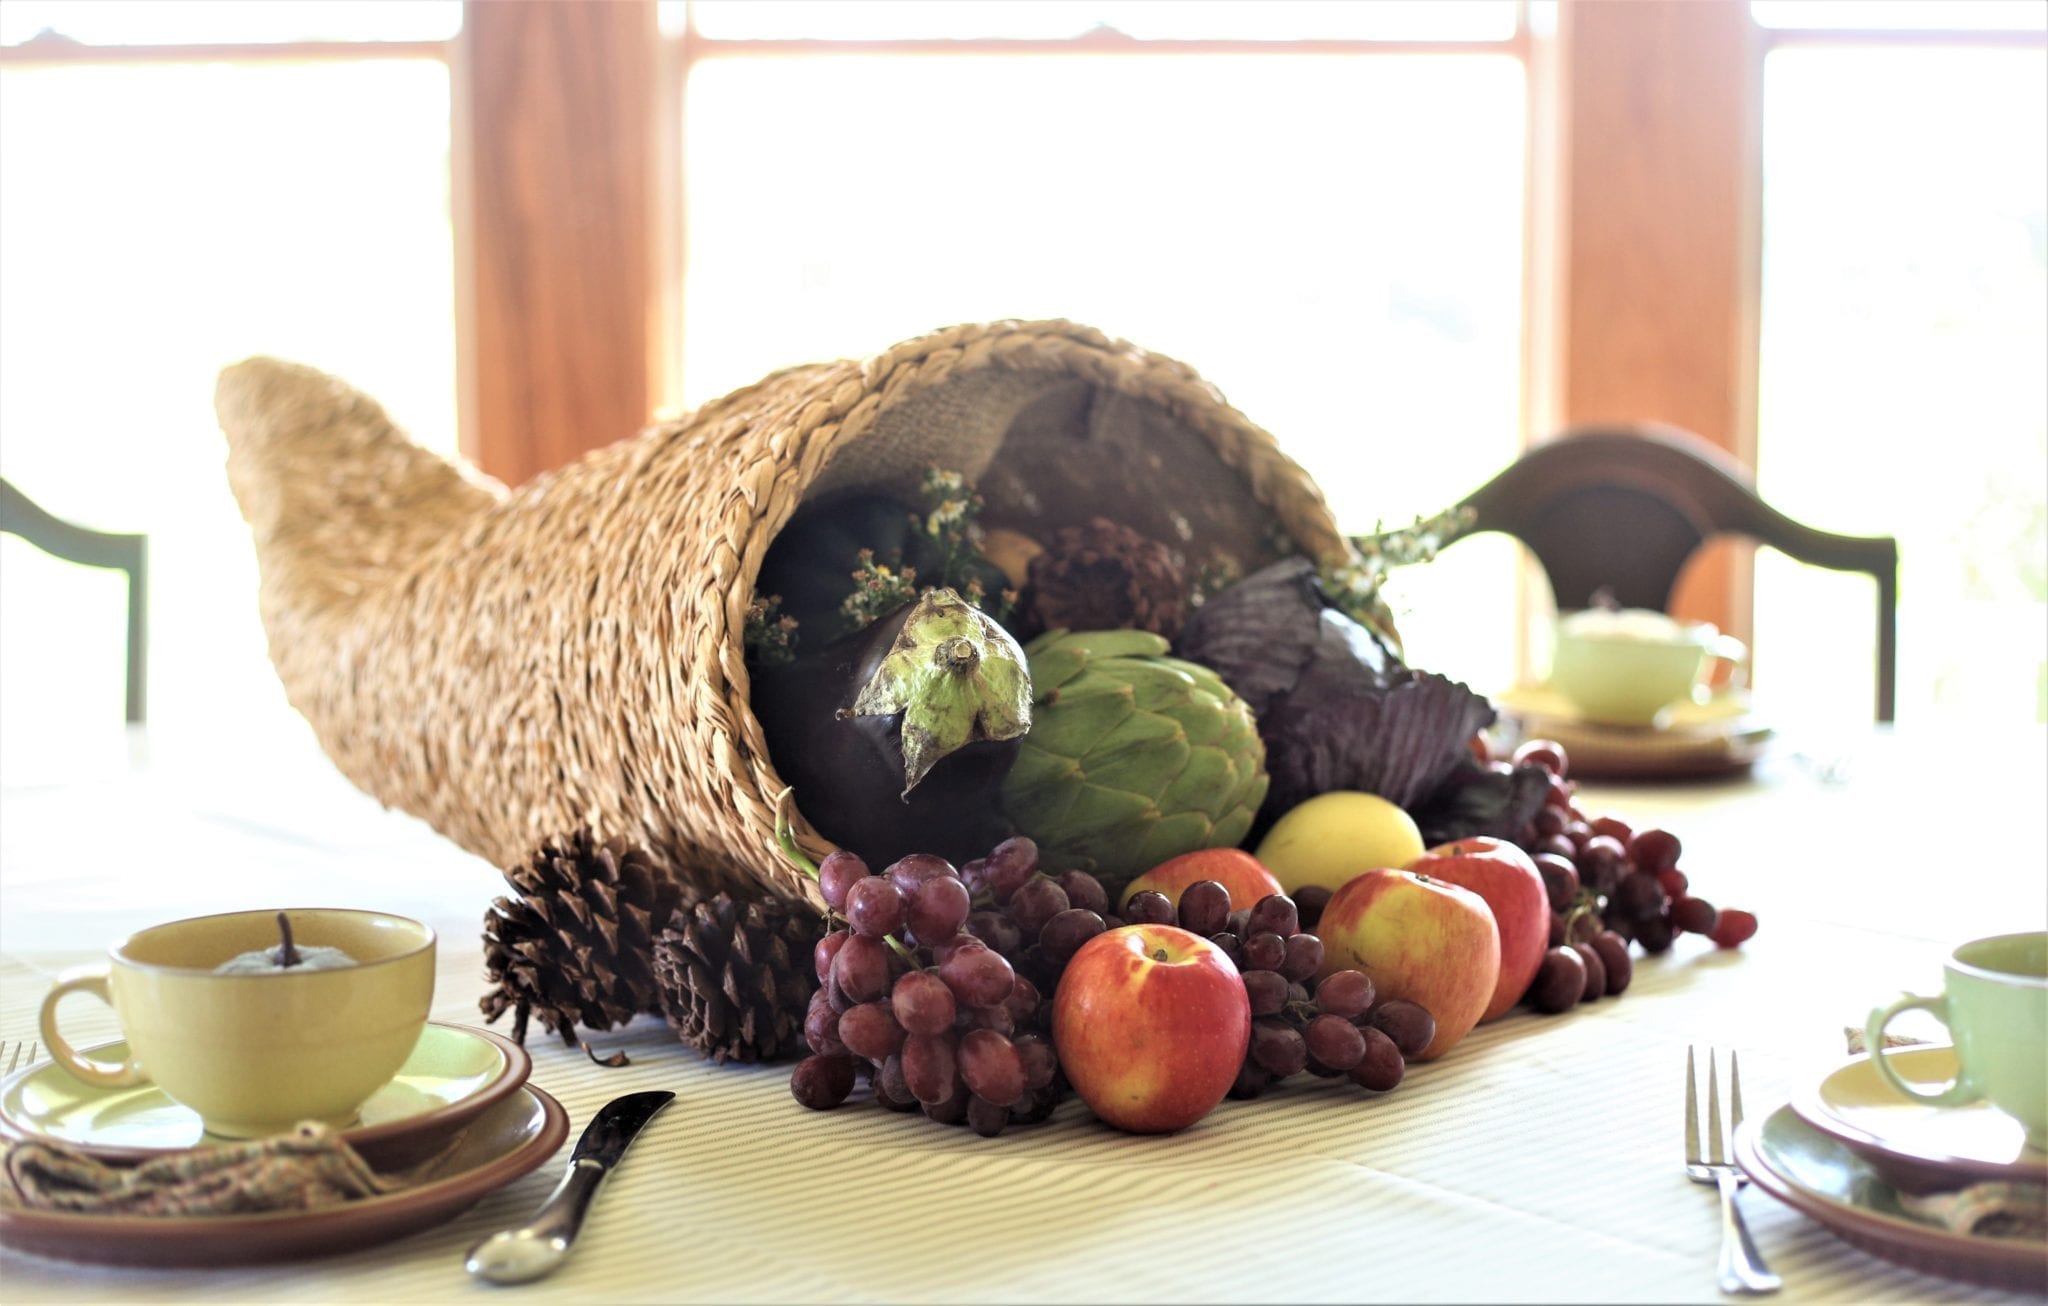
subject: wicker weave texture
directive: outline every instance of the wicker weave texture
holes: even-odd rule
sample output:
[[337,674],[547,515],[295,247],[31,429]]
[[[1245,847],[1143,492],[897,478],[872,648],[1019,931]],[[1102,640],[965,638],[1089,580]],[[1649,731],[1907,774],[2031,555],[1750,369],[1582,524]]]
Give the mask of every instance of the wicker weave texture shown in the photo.
[[[904,343],[872,359],[793,367],[508,492],[415,446],[372,400],[314,369],[257,357],[224,370],[215,395],[233,488],[254,535],[270,651],[289,698],[351,781],[500,867],[514,865],[545,839],[579,829],[641,845],[704,891],[811,893],[771,848],[778,779],[750,706],[739,632],[765,551],[805,497],[853,489],[907,489],[933,461],[987,479],[991,521],[1052,521],[1087,484],[1124,503],[1139,482],[1185,544],[1221,536],[1247,565],[1278,531],[1314,557],[1339,560],[1347,550],[1313,481],[1186,366],[1068,322],[959,325]],[[827,849],[797,811],[793,824],[808,848]],[[1172,504],[1207,505],[1191,520]]]

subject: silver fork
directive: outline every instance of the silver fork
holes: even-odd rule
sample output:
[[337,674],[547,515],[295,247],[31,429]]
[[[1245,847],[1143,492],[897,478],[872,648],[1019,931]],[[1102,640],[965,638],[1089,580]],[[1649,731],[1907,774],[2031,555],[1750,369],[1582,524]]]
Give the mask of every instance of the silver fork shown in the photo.
[[10,1075],[18,1069],[25,1068],[35,1063],[38,1055],[38,1044],[33,1040],[25,1042],[17,1041],[0,1041],[0,1076]]
[[[1736,1193],[1747,1178],[1730,1160],[1724,1145],[1718,1080],[1713,1051],[1709,1050],[1707,1119],[1708,1151],[1702,1156],[1694,1052],[1689,1046],[1686,1069],[1685,1120],[1686,1173],[1694,1182],[1718,1186],[1722,1223],[1722,1237],[1717,1267],[1718,1287],[1727,1294],[1762,1295],[1778,1291],[1782,1280],[1768,1269],[1754,1245],[1736,1202]],[[1731,1114],[1728,1132],[1740,1125],[1743,1118],[1736,1053],[1729,1053]]]

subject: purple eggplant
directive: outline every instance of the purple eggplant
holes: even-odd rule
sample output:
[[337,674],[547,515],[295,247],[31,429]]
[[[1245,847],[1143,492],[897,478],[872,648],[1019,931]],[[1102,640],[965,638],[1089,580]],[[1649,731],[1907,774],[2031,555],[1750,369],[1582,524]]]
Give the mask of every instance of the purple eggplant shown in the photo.
[[935,853],[958,863],[981,855],[1007,834],[994,800],[1030,725],[1030,683],[1023,652],[998,623],[942,587],[880,618],[865,629],[783,666],[756,668],[750,700],[777,772],[794,787],[796,806],[821,834],[879,869],[911,852]]

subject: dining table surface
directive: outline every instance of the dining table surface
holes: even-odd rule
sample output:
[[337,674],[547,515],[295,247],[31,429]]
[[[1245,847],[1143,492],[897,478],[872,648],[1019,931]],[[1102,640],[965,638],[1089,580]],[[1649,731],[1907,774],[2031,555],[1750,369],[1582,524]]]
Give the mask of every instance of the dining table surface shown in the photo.
[[[1552,1017],[1522,1009],[1480,1028],[1385,1095],[1305,1074],[1166,1137],[1118,1133],[1069,1098],[1048,1121],[987,1138],[879,1107],[864,1088],[836,1111],[806,1111],[791,1098],[788,1065],[714,1064],[682,1044],[658,1016],[585,1037],[608,1065],[533,1026],[531,1081],[564,1104],[571,1126],[558,1155],[449,1220],[361,1250],[292,1261],[170,1270],[53,1259],[0,1247],[0,1301],[444,1301],[506,1299],[645,1302],[976,1301],[1713,1301],[1720,1228],[1714,1191],[1689,1181],[1681,1163],[1687,1049],[1739,1051],[1747,1115],[1758,1120],[1847,1060],[1845,1032],[1902,991],[1939,992],[1943,956],[1963,939],[2048,927],[2048,750],[2041,729],[1872,728],[1859,724],[1803,736],[1786,731],[1751,771],[1713,779],[1581,785],[1581,808],[1678,833],[1694,890],[1720,905],[1754,910],[1760,932],[1736,951],[1685,935],[1663,956],[1638,956],[1628,991]],[[38,1007],[55,978],[141,926],[218,910],[339,906],[395,912],[428,922],[440,935],[433,1020],[483,1026],[482,917],[506,885],[497,869],[349,786],[298,722],[257,739],[154,736],[139,728],[0,774],[0,1042],[36,1038]],[[557,1183],[575,1136],[609,1098],[650,1088],[675,1092],[601,1192],[572,1256],[551,1278],[496,1289],[465,1274],[464,1251],[488,1233],[523,1221]],[[2044,1294],[1986,1288],[1880,1259],[1751,1185],[1739,1204],[1788,1301],[2036,1301]],[[112,1012],[85,996],[61,1008],[74,1042],[119,1036]]]

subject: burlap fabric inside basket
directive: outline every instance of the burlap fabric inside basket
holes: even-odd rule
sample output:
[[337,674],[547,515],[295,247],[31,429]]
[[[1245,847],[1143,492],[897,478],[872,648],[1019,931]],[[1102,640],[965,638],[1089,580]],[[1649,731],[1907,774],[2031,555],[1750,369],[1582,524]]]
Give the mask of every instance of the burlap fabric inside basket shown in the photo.
[[[1188,367],[1064,321],[959,326],[904,343],[872,359],[793,367],[511,491],[416,447],[370,398],[313,369],[257,357],[224,370],[215,395],[232,486],[255,538],[270,651],[291,701],[351,781],[501,867],[515,864],[544,839],[580,828],[640,844],[700,889],[811,891],[771,848],[778,777],[750,708],[740,632],[763,554],[799,505],[858,490],[891,490],[914,502],[917,481],[931,464],[966,472],[988,499],[983,521],[1040,537],[1101,512],[1177,547],[1193,568],[1219,561],[1248,570],[1291,549],[1339,562],[1348,551],[1311,479]],[[814,851],[829,848],[803,821],[797,794],[796,833]]]

